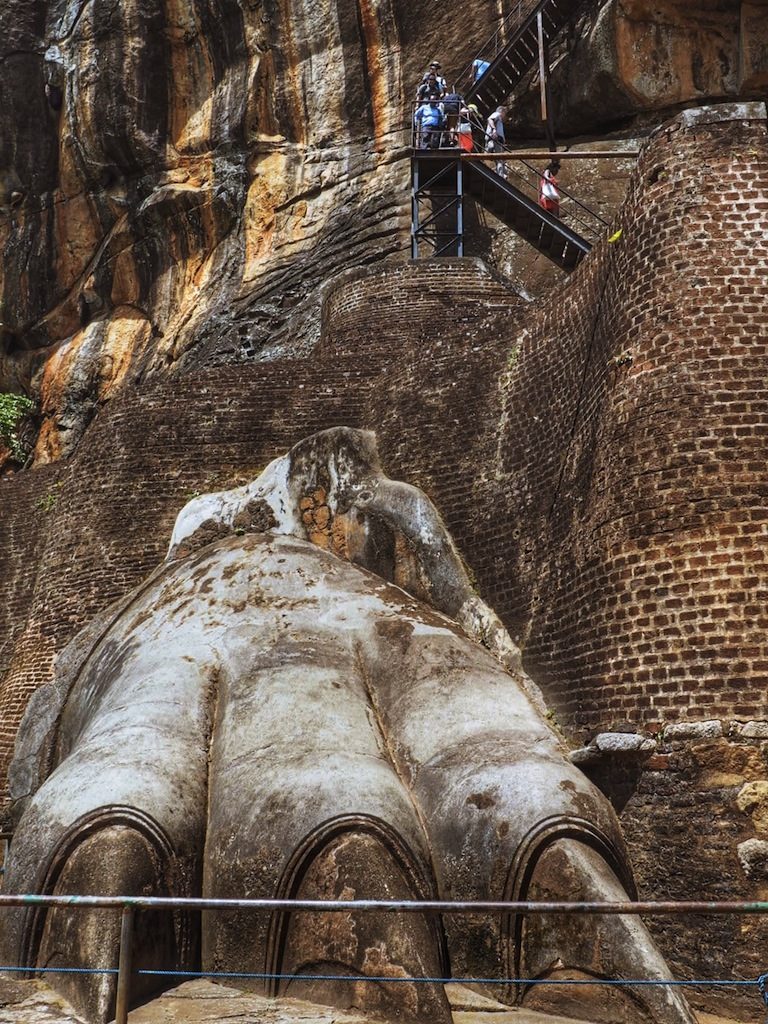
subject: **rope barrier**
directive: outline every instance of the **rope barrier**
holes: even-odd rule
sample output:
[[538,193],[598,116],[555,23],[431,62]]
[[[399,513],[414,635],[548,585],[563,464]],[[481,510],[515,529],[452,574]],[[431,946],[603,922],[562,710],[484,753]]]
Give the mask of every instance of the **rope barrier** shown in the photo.
[[115,1024],[128,1024],[130,979],[138,975],[179,979],[199,978],[268,981],[399,984],[478,984],[492,986],[570,986],[702,988],[757,988],[768,1010],[768,971],[755,979],[722,979],[578,978],[396,977],[353,974],[319,975],[237,971],[197,971],[142,968],[134,971],[131,963],[133,919],[137,911],[150,909],[231,910],[306,912],[410,912],[469,915],[550,914],[606,914],[695,915],[768,913],[768,902],[757,901],[729,902],[532,902],[345,900],[226,899],[118,896],[47,896],[39,894],[0,894],[0,907],[61,906],[78,909],[101,908],[121,911],[120,958],[118,967],[44,967],[0,966],[0,974],[49,975],[116,975],[116,1001]]
[[[438,977],[423,976],[403,977],[356,975],[320,975],[235,971],[231,972],[152,969],[139,969],[135,973],[142,976],[193,978],[219,978],[261,980],[313,981],[436,984],[446,985],[453,984],[584,986],[647,986],[692,987],[700,986],[721,987],[757,987],[768,1007],[767,973],[755,980],[729,979],[693,979],[689,980],[667,979],[550,979],[534,978]],[[118,973],[118,968],[53,967],[26,967],[0,966],[0,973],[71,974],[114,975]]]

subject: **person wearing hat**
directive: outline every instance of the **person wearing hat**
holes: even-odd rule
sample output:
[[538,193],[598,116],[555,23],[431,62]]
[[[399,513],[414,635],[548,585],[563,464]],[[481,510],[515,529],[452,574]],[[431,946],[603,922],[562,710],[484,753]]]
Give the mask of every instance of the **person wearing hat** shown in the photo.
[[471,103],[461,106],[457,135],[460,148],[465,152],[472,152],[481,140],[483,133],[483,127],[477,104]]
[[440,87],[440,91],[441,95],[447,92],[447,84],[445,79],[441,73],[441,65],[439,61],[433,60],[429,65],[427,70],[422,77],[422,82],[426,81],[430,74],[434,74]]

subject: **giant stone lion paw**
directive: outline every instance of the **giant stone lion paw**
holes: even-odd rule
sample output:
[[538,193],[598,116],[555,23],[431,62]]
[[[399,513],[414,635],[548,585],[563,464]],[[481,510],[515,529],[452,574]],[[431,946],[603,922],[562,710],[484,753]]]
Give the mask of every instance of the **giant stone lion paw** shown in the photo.
[[[17,826],[6,881],[7,891],[58,894],[87,893],[272,898],[499,900],[556,899],[625,900],[634,890],[616,817],[607,801],[575,766],[542,713],[540,693],[520,669],[518,653],[495,614],[477,597],[438,513],[421,491],[382,475],[372,434],[339,428],[305,440],[246,487],[192,501],[177,519],[168,558],[143,585],[100,616],[63,652],[54,681],[37,692],[28,709],[11,774]],[[451,1021],[443,985],[406,979],[451,977],[501,979],[486,991],[507,1002],[552,1009],[542,987],[501,983],[506,978],[663,978],[669,972],[638,917],[470,917],[383,913],[150,912],[137,916],[135,967],[273,974],[267,990],[437,1024]],[[113,966],[120,922],[112,911],[27,908],[9,914],[0,942],[2,961],[38,967]],[[627,986],[620,989],[557,988],[556,1011],[601,1019],[693,1024],[678,990]],[[91,1021],[107,1021],[113,1012],[115,976],[61,974],[52,981]],[[146,998],[159,980],[145,975],[132,987],[136,1000]]]

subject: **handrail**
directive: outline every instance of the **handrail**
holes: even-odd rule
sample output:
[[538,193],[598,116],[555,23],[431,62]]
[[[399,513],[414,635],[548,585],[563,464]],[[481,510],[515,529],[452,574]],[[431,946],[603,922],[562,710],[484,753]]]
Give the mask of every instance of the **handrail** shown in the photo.
[[493,61],[506,44],[506,37],[519,28],[531,9],[536,7],[537,3],[530,0],[518,0],[516,7],[507,15],[503,18],[495,32],[482,45],[470,63],[456,77],[456,83],[474,85],[473,68],[476,60],[486,60],[490,57],[489,64]]
[[260,899],[79,895],[0,894],[0,908],[11,906],[64,906],[76,908],[122,909],[129,906],[138,909],[187,909],[204,910],[249,909],[262,911],[345,912],[350,911],[479,914],[560,914],[653,915],[700,914],[707,915],[768,913],[768,901],[452,901],[430,900],[380,900]]
[[[630,159],[637,158],[640,154],[641,150],[598,150],[594,151],[580,150],[516,150],[510,149],[505,151],[510,156],[520,160],[549,160],[606,159]],[[497,159],[497,154],[475,152],[462,154],[465,159],[484,161],[492,161]]]
[[[559,183],[557,187],[560,194],[570,200],[591,217],[599,221],[603,227],[607,229],[610,225],[608,221],[601,217],[598,213],[587,206],[577,198],[568,190]],[[514,157],[538,178],[541,178],[541,173],[533,166],[520,156]],[[557,155],[552,158],[557,160]],[[581,220],[580,223],[586,223]]]

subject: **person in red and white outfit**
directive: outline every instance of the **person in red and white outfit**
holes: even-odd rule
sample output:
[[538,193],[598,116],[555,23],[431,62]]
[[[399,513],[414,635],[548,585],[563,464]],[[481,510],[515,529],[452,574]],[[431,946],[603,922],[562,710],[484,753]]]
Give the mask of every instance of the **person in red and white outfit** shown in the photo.
[[545,169],[540,178],[539,189],[539,204],[543,209],[559,218],[560,213],[559,209],[560,195],[558,189],[557,175],[560,169],[560,164],[556,161],[552,161]]

